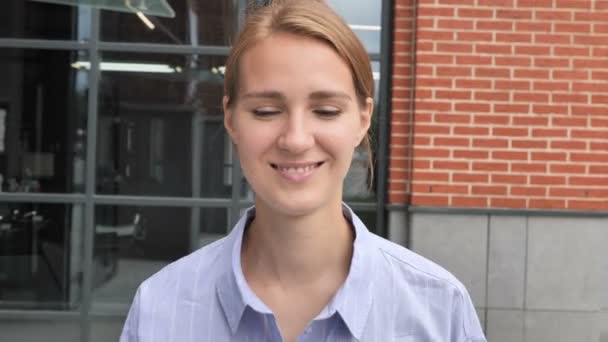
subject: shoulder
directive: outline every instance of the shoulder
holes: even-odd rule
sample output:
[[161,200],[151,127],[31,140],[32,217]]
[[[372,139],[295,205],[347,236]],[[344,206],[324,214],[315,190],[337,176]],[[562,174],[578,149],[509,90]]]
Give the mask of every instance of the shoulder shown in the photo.
[[[459,334],[465,340],[479,338],[483,341],[483,335],[474,306],[466,288],[455,276],[445,269],[432,261],[402,246],[377,236],[373,235],[371,244],[376,252],[374,258],[374,266],[376,274],[376,279],[382,279],[381,283],[375,282],[375,292],[382,294],[375,296],[385,305],[390,305],[393,309],[394,317],[401,317],[414,324],[426,331],[432,331],[446,338]],[[444,330],[447,325],[450,330]]]

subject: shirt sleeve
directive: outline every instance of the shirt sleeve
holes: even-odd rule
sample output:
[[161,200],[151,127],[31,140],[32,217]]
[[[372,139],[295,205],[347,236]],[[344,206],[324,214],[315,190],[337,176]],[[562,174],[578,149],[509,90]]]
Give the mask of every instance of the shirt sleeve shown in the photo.
[[141,288],[139,288],[135,295],[134,299],[123,327],[119,342],[139,342],[138,334],[139,322],[140,300],[140,292]]
[[472,301],[468,293],[464,290],[460,292],[455,302],[456,304],[453,309],[453,325],[452,342],[487,342],[480,324],[478,316]]

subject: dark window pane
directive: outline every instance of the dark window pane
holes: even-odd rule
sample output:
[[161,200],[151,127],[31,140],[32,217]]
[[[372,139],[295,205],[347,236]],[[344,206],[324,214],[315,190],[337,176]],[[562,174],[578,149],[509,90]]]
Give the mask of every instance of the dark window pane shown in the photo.
[[377,213],[376,211],[362,210],[354,210],[356,215],[357,215],[366,226],[370,232],[375,233],[376,231],[376,223]]
[[0,130],[0,188],[6,192],[82,192],[84,184],[85,136],[88,83],[88,71],[78,70],[71,66],[74,61],[80,58],[86,58],[84,52],[56,50],[40,50],[0,49]]
[[58,204],[4,203],[0,203],[0,308],[38,309],[65,310],[78,307],[81,296],[81,285],[82,235],[81,228],[83,224],[83,207]]
[[136,290],[141,282],[168,264],[190,253],[190,231],[200,232],[200,240],[193,243],[205,245],[223,236],[227,230],[226,222],[227,218],[226,209],[208,209],[172,207],[147,207],[107,206],[96,206],[94,253],[93,310],[98,312],[125,313],[132,300]]
[[2,318],[0,321],[0,338],[4,341],[34,342],[45,341],[80,342],[80,323],[78,319],[70,320],[54,320],[30,319],[26,320],[22,319],[10,319]]
[[103,57],[99,104],[97,178],[97,193],[114,194],[202,197],[231,197],[231,166],[230,143],[224,130],[221,103],[223,91],[223,77],[221,72],[225,57],[107,53]]
[[13,0],[3,0],[1,4],[0,15],[0,37],[5,38],[31,38],[48,39],[71,40],[89,40],[91,8],[44,3],[35,1]]
[[177,15],[173,18],[147,16],[154,28],[145,24],[135,13],[127,13],[103,10],[101,17],[101,39],[105,41],[161,43],[166,44],[191,45],[228,45],[237,25],[237,16],[236,1],[216,0],[176,0],[168,2]]

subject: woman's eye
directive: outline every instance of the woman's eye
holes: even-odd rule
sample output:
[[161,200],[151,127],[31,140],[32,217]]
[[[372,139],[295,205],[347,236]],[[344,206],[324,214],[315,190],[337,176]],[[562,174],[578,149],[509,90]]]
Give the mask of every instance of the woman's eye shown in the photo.
[[267,117],[279,114],[281,111],[276,109],[272,109],[268,108],[270,109],[255,109],[251,112],[256,116],[263,117]]
[[313,110],[315,111],[313,112],[322,117],[333,117],[339,115],[341,112],[341,110],[332,108],[320,108]]

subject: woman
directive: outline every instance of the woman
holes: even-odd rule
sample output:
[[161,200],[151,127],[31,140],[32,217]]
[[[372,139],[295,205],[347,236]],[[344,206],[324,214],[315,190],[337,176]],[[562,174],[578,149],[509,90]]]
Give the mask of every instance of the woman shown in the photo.
[[255,207],[248,210],[228,236],[170,265],[143,283],[137,293],[122,334],[122,341],[485,341],[476,314],[465,288],[448,272],[404,248],[371,234],[351,210],[342,203],[343,183],[356,147],[362,143],[369,148],[367,135],[372,113],[373,79],[366,51],[348,26],[323,2],[311,0],[278,1],[249,15],[244,27],[231,52],[226,65],[224,107],[226,128],[238,152],[244,174],[255,193]]

